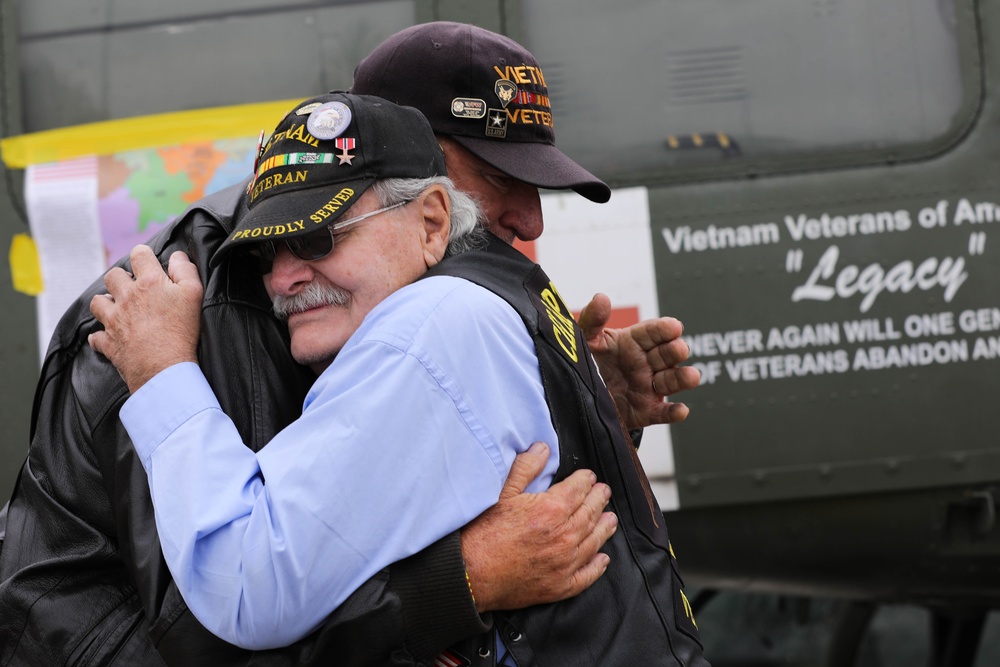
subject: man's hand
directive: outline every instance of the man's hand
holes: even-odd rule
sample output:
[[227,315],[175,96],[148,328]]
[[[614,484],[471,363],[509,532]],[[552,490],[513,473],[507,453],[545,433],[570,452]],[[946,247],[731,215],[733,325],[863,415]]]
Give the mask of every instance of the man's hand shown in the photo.
[[561,482],[538,494],[523,493],[528,483],[542,471],[549,455],[549,448],[543,443],[535,443],[528,451],[517,456],[497,503],[461,530],[462,551],[477,608],[480,612],[523,608],[532,605],[558,601],[575,596],[593,584],[607,569],[611,558],[597,550],[615,533],[618,522],[613,512],[602,512],[610,498],[610,489],[604,484],[596,482],[596,476],[588,470],[578,470]]
[[195,266],[183,252],[173,252],[165,274],[150,247],[140,245],[133,249],[130,256],[133,276],[120,268],[111,269],[104,278],[109,294],[93,296],[90,306],[91,311],[106,329],[90,334],[88,341],[92,348],[111,360],[132,394],[159,372],[174,364],[186,361],[196,361],[203,289]]
[[694,367],[678,366],[689,357],[689,347],[680,337],[684,328],[680,321],[667,317],[644,321],[624,329],[605,329],[611,314],[611,303],[607,296],[598,293],[580,314],[579,324],[584,333],[603,378],[628,429],[634,429],[660,423],[676,423],[684,420],[690,412],[685,404],[664,401],[665,397],[698,386],[701,375]]

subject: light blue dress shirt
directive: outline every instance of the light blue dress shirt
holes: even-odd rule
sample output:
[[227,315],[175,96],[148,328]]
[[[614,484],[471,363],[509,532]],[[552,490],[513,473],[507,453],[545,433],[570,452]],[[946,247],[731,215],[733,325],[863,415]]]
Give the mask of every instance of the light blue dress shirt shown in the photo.
[[246,447],[195,364],[178,364],[157,375],[126,402],[119,414],[147,471],[163,553],[181,594],[196,617],[213,633],[241,647],[262,649],[286,645],[306,635],[366,580],[389,564],[417,552],[468,523],[496,502],[514,457],[537,440],[549,443],[552,454],[545,471],[527,490],[537,493],[547,488],[558,465],[558,442],[546,404],[533,342],[515,310],[490,292],[463,279],[433,276],[399,290],[374,309],[308,393],[302,415],[256,454]]

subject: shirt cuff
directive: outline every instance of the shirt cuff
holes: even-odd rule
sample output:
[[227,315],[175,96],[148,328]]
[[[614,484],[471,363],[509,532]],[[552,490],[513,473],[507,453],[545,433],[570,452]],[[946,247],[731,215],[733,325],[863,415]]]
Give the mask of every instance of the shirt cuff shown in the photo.
[[132,395],[122,406],[119,416],[129,435],[144,467],[149,470],[148,461],[153,452],[173,431],[196,414],[207,409],[221,409],[214,393],[197,364],[192,362],[183,362],[169,367],[156,375]]

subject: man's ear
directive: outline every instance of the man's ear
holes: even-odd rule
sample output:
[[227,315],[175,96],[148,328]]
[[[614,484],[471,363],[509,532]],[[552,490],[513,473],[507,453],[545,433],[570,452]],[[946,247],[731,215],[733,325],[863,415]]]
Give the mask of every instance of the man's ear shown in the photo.
[[450,231],[450,199],[444,187],[440,185],[434,185],[423,191],[418,200],[423,219],[422,234],[421,238],[424,252],[424,257],[427,268],[435,266],[444,256],[447,249]]

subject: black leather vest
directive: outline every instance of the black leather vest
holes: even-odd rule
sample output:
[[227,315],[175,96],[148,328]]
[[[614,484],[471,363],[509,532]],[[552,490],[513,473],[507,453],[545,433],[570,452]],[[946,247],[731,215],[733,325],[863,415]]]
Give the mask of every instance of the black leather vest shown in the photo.
[[[572,666],[659,665],[707,667],[695,622],[683,590],[663,518],[632,445],[590,353],[582,332],[554,287],[541,268],[497,238],[491,237],[488,252],[469,252],[447,259],[427,275],[454,275],[483,286],[507,301],[521,316],[535,342],[548,405],[559,440],[560,462],[556,482],[580,468],[590,468],[613,490],[610,507],[618,516],[619,528],[603,549],[612,558],[607,571],[590,589],[570,600],[495,615],[496,627],[520,667],[562,665]],[[452,646],[451,657],[475,666],[496,664],[493,632]]]

